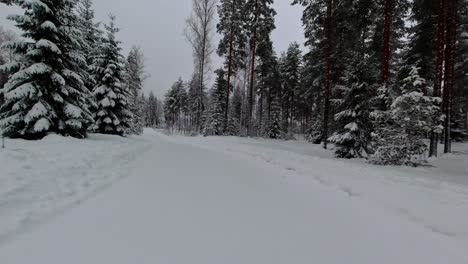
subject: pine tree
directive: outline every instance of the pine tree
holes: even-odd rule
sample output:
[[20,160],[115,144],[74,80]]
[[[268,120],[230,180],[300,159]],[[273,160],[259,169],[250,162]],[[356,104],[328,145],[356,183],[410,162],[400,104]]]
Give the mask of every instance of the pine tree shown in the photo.
[[403,85],[401,89],[401,95],[395,99],[389,110],[379,113],[374,116],[377,119],[383,119],[387,126],[379,128],[374,135],[376,139],[376,151],[372,158],[373,163],[384,165],[418,165],[425,162],[429,150],[423,136],[432,130],[440,132],[443,127],[433,127],[434,119],[437,118],[438,108],[434,102],[441,99],[424,94],[427,84],[426,80],[419,76],[419,68],[413,67],[408,77],[403,80]]
[[215,84],[210,93],[210,108],[208,113],[207,124],[205,127],[204,135],[212,135],[219,136],[224,134],[225,124],[225,110],[226,106],[225,95],[226,79],[226,72],[221,68],[215,72],[217,76]]
[[217,32],[222,35],[217,52],[219,56],[225,56],[225,63],[227,70],[226,95],[226,102],[225,121],[228,121],[229,107],[230,93],[232,85],[231,82],[232,78],[239,70],[241,68],[245,67],[245,65],[247,38],[244,28],[244,15],[245,11],[244,7],[246,0],[220,0],[220,4],[218,6],[219,22],[217,25]]
[[353,1],[339,0],[318,0],[314,1],[302,0],[294,0],[292,4],[301,4],[305,7],[302,19],[305,29],[306,45],[311,49],[310,56],[314,56],[316,61],[321,73],[313,77],[314,81],[320,81],[322,86],[321,117],[322,125],[320,135],[325,148],[327,148],[330,131],[331,102],[330,99],[334,89],[333,85],[338,84],[341,80],[341,73],[345,71],[345,66],[343,61],[343,57],[347,56],[346,51],[352,51],[348,46],[356,40],[354,36],[350,34],[351,30],[348,24],[351,20],[352,8]]
[[129,122],[132,116],[129,110],[129,101],[131,94],[125,84],[123,78],[124,74],[123,69],[123,57],[121,54],[120,42],[116,38],[116,33],[120,31],[115,24],[115,16],[111,15],[109,25],[105,25],[106,33],[106,37],[103,41],[101,49],[94,59],[95,63],[94,70],[96,77],[97,84],[93,91],[97,104],[97,108],[94,114],[95,118],[95,122],[93,130],[97,132],[106,134],[125,135],[125,131],[129,128]]
[[300,49],[299,44],[295,43],[291,43],[286,53],[282,59],[280,67],[281,75],[283,84],[282,85],[283,90],[282,95],[282,101],[284,117],[284,123],[283,127],[284,131],[288,132],[289,128],[293,126],[295,115],[298,109],[295,109],[298,105],[300,89],[300,78],[302,58],[302,53]]
[[282,99],[281,78],[279,70],[279,65],[278,60],[274,57],[270,63],[271,67],[270,74],[267,79],[268,91],[268,109],[267,120],[264,131],[264,136],[271,139],[276,139],[285,138],[286,131],[283,126],[283,122],[282,103],[281,105]]
[[153,92],[151,91],[148,98],[146,108],[146,115],[145,113],[146,121],[146,126],[156,128],[160,126],[161,122],[161,115],[160,117],[161,106],[159,103],[157,98],[155,97]]
[[75,6],[75,1],[64,0],[20,1],[11,1],[24,10],[24,15],[15,15],[8,17],[16,22],[16,26],[23,31],[24,39],[5,45],[20,57],[24,57],[24,60],[13,62],[1,67],[1,71],[11,74],[9,81],[2,90],[6,100],[0,109],[0,126],[4,128],[5,136],[34,139],[43,138],[49,131],[81,138],[86,137],[86,131],[92,120],[88,107],[89,103],[89,94],[84,85],[83,76],[86,63],[83,55],[82,36],[80,31],[77,27],[78,19],[74,12]]
[[273,0],[246,0],[244,8],[247,21],[245,28],[247,33],[250,38],[250,49],[251,53],[250,66],[249,95],[248,96],[249,103],[248,124],[248,134],[252,136],[253,128],[253,116],[255,96],[255,73],[257,56],[261,59],[267,60],[269,58],[262,58],[263,55],[267,56],[272,45],[271,42],[271,33],[275,28],[275,22],[274,18],[277,12],[272,8]]
[[468,138],[468,88],[465,83],[468,83],[468,8],[468,0],[459,0],[460,4],[460,9],[458,21],[460,25],[458,29],[458,37],[456,59],[457,61],[455,70],[453,102],[452,137],[458,141]]
[[144,106],[142,103],[140,94],[142,93],[143,86],[143,82],[145,78],[144,74],[144,56],[139,48],[134,46],[131,50],[127,58],[125,68],[125,77],[127,81],[126,85],[127,85],[131,95],[129,102],[129,108],[132,114],[132,117],[129,124],[129,133],[139,135],[143,133],[144,123]]

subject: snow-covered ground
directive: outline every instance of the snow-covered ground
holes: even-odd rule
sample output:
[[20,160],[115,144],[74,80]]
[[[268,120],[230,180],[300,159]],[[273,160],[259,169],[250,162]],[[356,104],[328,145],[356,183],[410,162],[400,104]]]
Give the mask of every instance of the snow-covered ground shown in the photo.
[[6,140],[6,149],[0,149],[0,245],[16,233],[28,229],[75,204],[80,202],[103,189],[120,178],[128,174],[129,163],[145,153],[150,148],[143,139],[134,137],[127,139],[117,137],[101,135],[92,135],[86,140],[81,140],[51,135],[41,141]]
[[[94,135],[89,140],[81,141],[52,136],[40,142],[13,141],[8,144],[8,149],[0,152],[1,175],[0,180],[0,236],[5,241],[0,246],[0,262],[9,264],[44,263],[90,264],[151,263],[231,264],[337,263],[381,264],[408,263],[415,264],[468,263],[468,144],[455,145],[455,153],[431,162],[431,166],[420,168],[394,167],[377,167],[360,160],[347,161],[334,159],[330,152],[302,141],[289,142],[227,137],[215,138],[168,136],[147,129],[144,136],[126,139]],[[76,203],[73,209],[63,211]]]

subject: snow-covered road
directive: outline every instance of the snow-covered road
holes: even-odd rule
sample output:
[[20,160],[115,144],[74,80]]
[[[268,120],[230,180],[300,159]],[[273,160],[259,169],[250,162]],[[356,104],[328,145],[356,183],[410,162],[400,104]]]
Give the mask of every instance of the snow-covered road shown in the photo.
[[[452,217],[467,217],[468,190],[462,185],[435,184],[436,180],[423,182],[419,185],[403,176],[411,169],[392,170],[396,178],[388,181],[391,169],[383,169],[383,175],[365,185],[363,177],[373,177],[371,166],[350,162],[340,162],[330,159],[325,151],[312,158],[306,150],[310,147],[293,143],[286,149],[278,144],[269,144],[268,150],[244,139],[214,139],[169,137],[148,130],[144,138],[147,148],[140,157],[126,166],[129,175],[98,195],[31,231],[19,234],[0,247],[0,264],[46,263],[51,264],[240,264],[307,264],[311,263],[332,264],[354,263],[365,264],[417,264],[468,264],[468,237],[460,219],[450,222]],[[352,185],[349,180],[339,180],[358,173],[363,174],[355,179],[357,185]],[[404,199],[422,199],[427,197],[440,201],[407,201],[410,205],[406,207]],[[338,173],[341,167],[342,174],[327,178],[325,172]],[[307,167],[322,164],[315,172]],[[424,174],[424,170],[415,170],[416,174]],[[450,215],[434,217],[443,212]],[[380,196],[380,192],[391,192]]]

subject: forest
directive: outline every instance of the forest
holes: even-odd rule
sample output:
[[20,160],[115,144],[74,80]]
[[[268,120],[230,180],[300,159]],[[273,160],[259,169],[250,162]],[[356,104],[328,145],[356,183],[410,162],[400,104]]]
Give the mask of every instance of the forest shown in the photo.
[[[259,137],[288,140],[302,134],[311,142],[333,150],[337,158],[364,158],[377,165],[423,165],[428,158],[451,152],[452,143],[468,140],[468,0],[289,0],[303,9],[302,19],[306,44],[292,41],[287,51],[276,51],[271,37],[277,12],[273,7],[273,0],[192,0],[192,13],[187,18],[184,34],[193,51],[193,74],[187,81],[178,78],[162,99],[142,91],[146,77],[145,58],[141,50],[135,46],[126,57],[116,36],[119,31],[118,18],[112,15],[105,24],[95,20],[92,0],[0,0],[5,5],[16,5],[25,10],[23,14],[9,16],[21,33],[21,38],[6,30],[0,30],[1,51],[0,56],[0,125],[5,137],[38,140],[51,133],[85,139],[89,132],[124,136],[142,133],[144,127],[164,128],[172,132],[190,135]],[[216,55],[223,59],[223,65],[212,63]]]

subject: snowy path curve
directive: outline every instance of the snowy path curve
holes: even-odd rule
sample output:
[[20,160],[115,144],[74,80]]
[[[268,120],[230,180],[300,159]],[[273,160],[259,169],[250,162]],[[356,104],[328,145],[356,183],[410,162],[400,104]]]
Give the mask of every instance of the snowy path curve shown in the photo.
[[302,185],[295,181],[288,181],[288,176],[295,171],[281,170],[266,163],[246,162],[245,158],[173,141],[159,134],[147,135],[151,149],[141,158],[133,163],[130,175],[95,197],[63,215],[27,234],[20,235],[12,242],[0,248],[0,263],[13,264],[42,263],[55,264],[134,264],[152,264],[156,263],[175,264],[297,264],[321,263],[340,264],[345,263],[376,264],[412,263],[436,264],[445,263],[468,264],[468,254],[465,244],[458,240],[433,232],[372,202],[362,199],[354,199],[345,192],[333,189],[317,182]]

